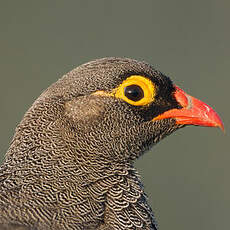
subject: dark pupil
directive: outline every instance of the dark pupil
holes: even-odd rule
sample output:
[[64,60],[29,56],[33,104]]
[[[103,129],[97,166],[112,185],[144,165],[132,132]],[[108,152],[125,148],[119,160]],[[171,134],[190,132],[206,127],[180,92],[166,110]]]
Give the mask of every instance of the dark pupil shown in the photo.
[[125,86],[124,92],[126,97],[131,100],[133,101],[137,101],[141,100],[144,96],[144,92],[143,92],[142,88],[137,85],[131,85],[126,87]]

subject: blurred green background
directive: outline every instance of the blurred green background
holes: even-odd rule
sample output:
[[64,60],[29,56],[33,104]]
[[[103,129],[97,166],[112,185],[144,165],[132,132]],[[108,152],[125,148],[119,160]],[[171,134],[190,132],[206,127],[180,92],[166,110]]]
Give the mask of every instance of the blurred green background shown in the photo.
[[143,179],[148,196],[161,230],[229,230],[230,208],[230,150],[230,122],[229,93],[230,77],[229,73],[230,61],[230,1],[226,0],[160,0],[144,0],[140,1],[130,0],[118,0],[114,1],[104,0],[91,1],[87,0],[81,1],[74,0],[60,1],[28,1],[1,1],[0,6],[0,109],[0,151],[2,159],[8,147],[16,126],[25,112],[42,91],[64,74],[79,65],[93,59],[108,56],[124,56],[147,61],[170,77],[187,92],[213,106],[222,118],[225,124],[226,134],[217,129],[190,127],[178,131],[161,142],[137,161],[136,165]]

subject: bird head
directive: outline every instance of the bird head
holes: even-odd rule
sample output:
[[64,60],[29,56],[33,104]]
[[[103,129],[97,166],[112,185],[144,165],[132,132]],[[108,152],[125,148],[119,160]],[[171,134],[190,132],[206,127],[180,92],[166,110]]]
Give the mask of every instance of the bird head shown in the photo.
[[32,142],[33,147],[47,152],[46,154],[77,159],[76,162],[87,162],[87,164],[98,162],[102,164],[106,162],[131,162],[138,157],[145,151],[164,137],[178,129],[187,125],[216,126],[223,129],[223,124],[216,112],[208,105],[190,96],[172,82],[169,78],[146,63],[124,58],[104,58],[82,65],[68,73],[50,87],[40,96],[27,113],[16,131],[20,133],[20,137]]

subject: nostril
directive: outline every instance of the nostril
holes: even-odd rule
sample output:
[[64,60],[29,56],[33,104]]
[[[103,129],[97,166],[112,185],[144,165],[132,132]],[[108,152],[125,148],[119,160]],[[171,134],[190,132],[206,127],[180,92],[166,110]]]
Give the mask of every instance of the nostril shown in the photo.
[[177,102],[184,108],[191,107],[191,103],[190,96],[184,93],[184,91],[179,88],[179,87],[175,85],[176,91],[175,90],[174,96]]

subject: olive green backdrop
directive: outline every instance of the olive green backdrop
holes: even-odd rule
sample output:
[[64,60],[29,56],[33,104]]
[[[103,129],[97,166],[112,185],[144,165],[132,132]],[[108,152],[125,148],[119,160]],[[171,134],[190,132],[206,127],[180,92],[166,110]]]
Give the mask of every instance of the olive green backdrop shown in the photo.
[[149,152],[137,161],[136,165],[142,176],[151,205],[155,213],[161,230],[229,230],[230,210],[230,130],[229,86],[230,82],[230,30],[229,24],[230,0],[146,0],[138,1],[132,0],[60,1],[29,1],[24,0],[16,1],[7,1],[1,0],[0,6],[0,151],[2,159],[8,147],[16,126],[25,112],[42,91],[64,74],[79,65],[93,59],[108,56],[124,56],[147,61],[170,77],[187,92],[201,99],[214,107],[221,116],[225,124],[226,134],[217,129],[194,127],[188,127],[177,132],[162,141]]

